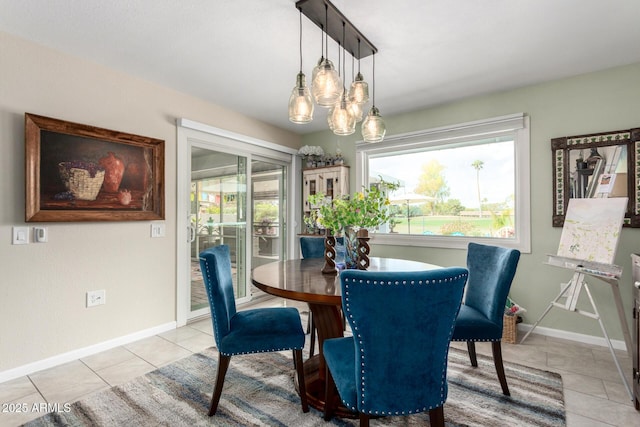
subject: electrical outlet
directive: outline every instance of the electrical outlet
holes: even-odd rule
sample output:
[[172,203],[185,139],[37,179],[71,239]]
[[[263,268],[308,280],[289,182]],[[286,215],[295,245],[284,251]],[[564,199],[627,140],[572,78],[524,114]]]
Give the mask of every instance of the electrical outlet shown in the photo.
[[91,307],[104,304],[106,303],[106,290],[98,290],[96,291],[91,291],[87,292],[86,297],[86,301],[87,307]]
[[151,223],[151,236],[152,238],[165,237],[165,224],[162,222],[157,222],[155,223]]

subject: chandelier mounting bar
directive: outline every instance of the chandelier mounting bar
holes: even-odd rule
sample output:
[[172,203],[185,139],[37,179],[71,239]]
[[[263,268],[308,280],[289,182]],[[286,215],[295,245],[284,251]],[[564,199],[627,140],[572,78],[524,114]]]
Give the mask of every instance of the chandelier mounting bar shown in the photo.
[[[356,59],[360,59],[377,53],[377,48],[328,0],[300,0],[296,2],[296,6],[305,16],[319,27],[344,48]],[[327,20],[326,29],[325,26],[325,16]],[[343,30],[344,32],[344,42],[343,39]]]

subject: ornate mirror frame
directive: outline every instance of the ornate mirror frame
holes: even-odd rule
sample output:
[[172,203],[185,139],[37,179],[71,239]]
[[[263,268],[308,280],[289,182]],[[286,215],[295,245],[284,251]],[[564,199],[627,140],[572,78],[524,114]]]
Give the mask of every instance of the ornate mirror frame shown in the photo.
[[[598,177],[607,172],[615,173],[611,197],[629,197],[628,204],[623,226],[640,228],[640,127],[626,130],[555,138],[551,140],[553,180],[553,213],[552,222],[554,227],[563,227],[566,210],[571,197],[597,197],[596,188]],[[598,162],[598,156],[590,156],[595,152],[603,160]]]

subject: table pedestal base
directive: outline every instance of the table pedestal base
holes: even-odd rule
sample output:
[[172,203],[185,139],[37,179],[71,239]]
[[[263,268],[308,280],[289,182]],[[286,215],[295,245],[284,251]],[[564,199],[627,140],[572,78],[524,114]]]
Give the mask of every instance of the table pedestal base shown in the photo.
[[[325,383],[324,374],[320,376],[319,364],[320,366],[320,360],[318,355],[316,355],[304,362],[304,371],[306,392],[309,405],[324,414],[325,402]],[[339,402],[334,413],[334,417],[347,418],[358,418],[358,414],[349,410]]]

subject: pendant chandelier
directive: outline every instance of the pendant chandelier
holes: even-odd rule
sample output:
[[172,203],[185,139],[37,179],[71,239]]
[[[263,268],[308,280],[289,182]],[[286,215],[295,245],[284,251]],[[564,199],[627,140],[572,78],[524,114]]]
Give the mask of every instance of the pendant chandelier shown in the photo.
[[[305,86],[305,76],[302,71],[302,24],[300,20],[300,70],[296,78],[296,84],[291,95],[289,105],[289,117],[292,122],[304,124],[312,121],[313,109],[313,100],[318,106],[330,109],[327,118],[329,128],[337,135],[349,135],[355,133],[355,123],[362,121],[365,104],[369,101],[369,89],[360,69],[360,59],[372,55],[374,60],[372,105],[361,127],[364,142],[381,142],[385,134],[385,125],[375,104],[375,54],[377,50],[349,21],[329,0],[298,0],[295,7],[322,30],[322,50],[320,58],[312,72],[311,91]],[[339,44],[338,61],[342,53],[342,79],[339,77],[340,61],[337,71],[328,57],[328,40],[329,36]],[[347,50],[352,57],[352,82],[349,86],[341,80],[346,79],[345,68],[345,57]],[[358,59],[358,72],[353,79],[353,59]]]

